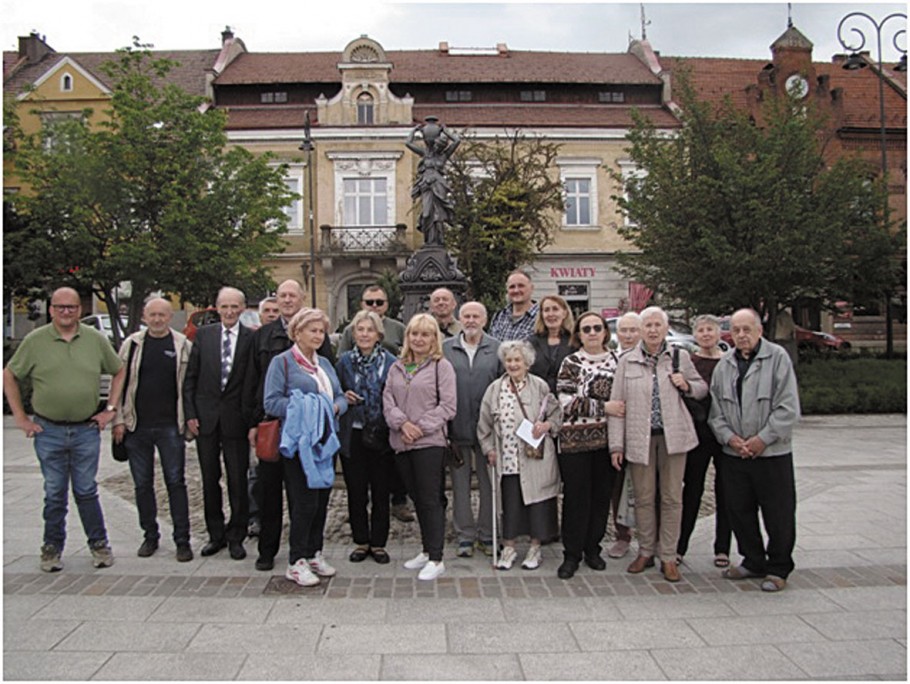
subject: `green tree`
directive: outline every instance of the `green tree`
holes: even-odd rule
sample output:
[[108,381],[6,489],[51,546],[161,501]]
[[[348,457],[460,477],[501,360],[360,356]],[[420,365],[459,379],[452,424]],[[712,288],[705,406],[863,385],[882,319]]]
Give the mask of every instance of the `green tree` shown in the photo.
[[484,303],[491,312],[502,306],[508,272],[532,261],[539,252],[552,243],[564,205],[564,191],[559,177],[553,174],[553,164],[558,152],[558,145],[536,138],[528,138],[517,132],[487,143],[466,136],[447,170],[448,179],[453,191],[454,227],[446,233],[446,244],[469,281],[473,298]]
[[[222,284],[263,291],[273,284],[262,262],[267,255],[282,251],[286,218],[282,208],[291,200],[281,167],[271,166],[269,156],[256,157],[244,149],[227,147],[224,112],[205,109],[205,99],[193,96],[167,80],[173,62],[155,57],[136,43],[103,67],[113,87],[108,119],[91,128],[86,117],[60,121],[16,142],[15,167],[31,190],[13,198],[36,239],[22,244],[18,258],[31,259],[46,265],[44,275],[49,287],[68,283],[84,291],[91,289],[112,312],[118,310],[117,288],[127,280],[131,285],[127,330],[138,328],[143,299],[153,291],[172,293],[200,305],[211,303]],[[112,316],[116,344],[122,337],[118,316]]]
[[668,138],[638,114],[629,138],[629,155],[641,172],[634,178],[624,178],[617,171],[612,174],[625,193],[614,197],[629,222],[618,231],[635,249],[619,256],[622,272],[654,289],[664,304],[692,310],[722,312],[749,305],[768,317],[772,331],[777,312],[805,296],[826,304],[883,291],[892,275],[887,263],[895,245],[882,215],[884,185],[870,180],[869,168],[860,159],[841,157],[831,162],[826,156],[826,121],[813,107],[792,95],[766,99],[761,126],[727,101],[716,108],[698,99],[685,73],[677,81],[683,125],[678,135]]

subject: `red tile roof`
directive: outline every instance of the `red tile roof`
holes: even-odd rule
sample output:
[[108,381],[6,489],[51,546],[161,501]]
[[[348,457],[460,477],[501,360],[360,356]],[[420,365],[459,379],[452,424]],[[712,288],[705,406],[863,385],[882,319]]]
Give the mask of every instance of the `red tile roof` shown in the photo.
[[[681,65],[691,70],[694,84],[701,97],[719,104],[725,96],[729,94],[734,105],[743,108],[747,106],[745,87],[757,84],[760,72],[771,60],[752,60],[709,58],[684,58],[662,57],[661,64],[670,71],[678,71]],[[879,81],[874,70],[870,68],[854,71],[843,70],[839,64],[818,62],[812,64],[818,76],[828,75],[830,88],[842,88],[844,92],[844,127],[878,128],[880,122],[878,103]],[[885,90],[886,123],[888,127],[907,128],[906,75],[889,72],[889,76],[903,82],[902,93],[887,84]]]
[[[105,62],[117,60],[117,54],[112,52],[98,53],[64,53],[52,52],[46,55],[36,64],[25,64],[8,75],[6,69],[8,55],[18,58],[17,52],[4,52],[4,94],[17,95],[23,91],[26,86],[34,82],[65,57],[69,57],[103,83],[109,87],[109,80],[100,68]],[[210,69],[219,55],[220,50],[184,50],[182,51],[153,51],[153,57],[170,59],[179,63],[168,73],[167,82],[177,84],[192,95],[205,96],[206,70]]]
[[[635,57],[629,54],[511,51],[504,55],[454,55],[434,50],[386,51],[387,61],[392,64],[390,78],[393,83],[549,83],[659,84],[660,80]],[[338,66],[342,58],[341,52],[311,52],[307,53],[244,53],[232,62],[215,81],[216,85],[288,83],[339,83],[341,79]]]

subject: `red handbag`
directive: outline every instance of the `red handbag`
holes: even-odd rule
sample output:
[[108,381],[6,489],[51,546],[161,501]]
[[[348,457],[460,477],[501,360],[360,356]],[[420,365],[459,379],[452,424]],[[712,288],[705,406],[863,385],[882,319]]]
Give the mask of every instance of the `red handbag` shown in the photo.
[[[255,449],[256,456],[262,461],[267,462],[277,462],[280,458],[279,448],[281,432],[280,420],[278,418],[262,421],[258,424],[257,431]],[[285,394],[287,394],[287,374],[288,370],[287,357],[284,358],[285,374]]]

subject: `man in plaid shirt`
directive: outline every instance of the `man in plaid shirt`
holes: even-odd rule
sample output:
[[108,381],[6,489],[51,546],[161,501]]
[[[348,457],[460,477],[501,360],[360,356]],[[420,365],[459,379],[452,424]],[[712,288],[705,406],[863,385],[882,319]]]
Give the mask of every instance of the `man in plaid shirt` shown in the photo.
[[514,270],[507,278],[507,294],[510,304],[495,314],[489,329],[489,334],[500,341],[515,340],[524,340],[534,333],[534,326],[538,313],[539,305],[531,299],[534,288],[530,276],[522,270]]

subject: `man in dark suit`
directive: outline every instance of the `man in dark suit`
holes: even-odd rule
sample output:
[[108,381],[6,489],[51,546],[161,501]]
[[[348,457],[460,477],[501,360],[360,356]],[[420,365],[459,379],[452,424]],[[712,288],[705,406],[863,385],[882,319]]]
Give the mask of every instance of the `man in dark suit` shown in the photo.
[[[197,449],[203,483],[204,509],[209,541],[201,550],[202,556],[211,556],[227,546],[233,559],[240,560],[246,557],[243,541],[247,533],[249,503],[247,488],[247,471],[249,463],[249,448],[245,420],[241,405],[244,378],[253,333],[238,322],[245,307],[245,295],[235,288],[225,287],[219,291],[216,306],[221,318],[221,323],[204,326],[199,329],[192,350],[184,384],[184,404],[188,430],[197,438]],[[221,456],[223,452],[231,516],[226,527],[222,503],[221,476]]]

